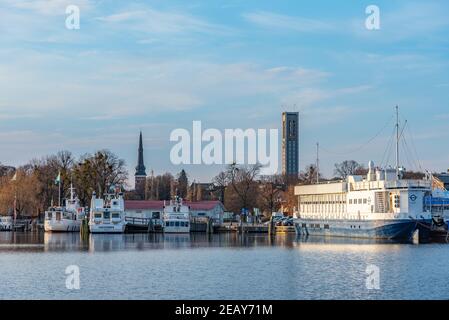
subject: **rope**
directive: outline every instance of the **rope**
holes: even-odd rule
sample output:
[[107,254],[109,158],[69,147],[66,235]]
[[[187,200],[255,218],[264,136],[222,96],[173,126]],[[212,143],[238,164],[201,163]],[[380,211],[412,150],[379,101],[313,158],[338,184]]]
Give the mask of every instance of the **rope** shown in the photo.
[[348,151],[342,152],[337,152],[328,150],[320,145],[320,149],[321,149],[327,153],[335,155],[342,155],[351,154],[359,151],[366,147],[366,146],[378,137],[389,125],[393,117],[390,117],[386,123],[379,132],[378,132],[371,138],[368,141],[354,149]]

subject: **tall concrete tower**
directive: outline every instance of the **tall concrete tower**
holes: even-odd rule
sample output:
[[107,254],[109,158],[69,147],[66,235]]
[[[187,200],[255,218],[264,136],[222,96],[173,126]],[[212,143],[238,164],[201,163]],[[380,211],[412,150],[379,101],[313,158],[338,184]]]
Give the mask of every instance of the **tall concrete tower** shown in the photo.
[[146,169],[144,164],[143,151],[142,132],[140,132],[139,140],[138,155],[138,163],[136,167],[135,180],[135,190],[140,199],[144,200],[145,196],[146,176]]
[[299,173],[299,112],[283,112],[282,115],[282,172],[284,175],[293,176],[297,177]]

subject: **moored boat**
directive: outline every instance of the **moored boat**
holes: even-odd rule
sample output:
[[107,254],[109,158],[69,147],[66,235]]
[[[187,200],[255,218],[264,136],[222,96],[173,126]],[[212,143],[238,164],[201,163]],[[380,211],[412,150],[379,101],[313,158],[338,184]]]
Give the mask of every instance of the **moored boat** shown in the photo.
[[45,212],[44,227],[45,232],[79,232],[80,230],[81,224],[86,215],[85,208],[80,206],[79,200],[74,191],[73,185],[71,185],[70,190],[70,198],[66,200],[66,206],[61,206],[51,207]]
[[171,200],[167,205],[164,200],[163,225],[163,229],[164,233],[190,233],[190,210],[188,206],[183,204],[181,198],[175,196],[175,199]]
[[123,193],[116,191],[112,194],[106,194],[104,199],[96,197],[96,193],[94,191],[91,201],[89,223],[89,229],[91,233],[123,233],[126,226]]

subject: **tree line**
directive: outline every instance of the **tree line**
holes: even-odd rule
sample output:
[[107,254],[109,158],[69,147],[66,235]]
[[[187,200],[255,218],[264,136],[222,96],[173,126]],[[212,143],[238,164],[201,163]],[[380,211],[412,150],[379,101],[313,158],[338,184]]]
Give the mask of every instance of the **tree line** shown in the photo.
[[[88,206],[93,192],[102,195],[113,185],[123,186],[127,178],[127,173],[124,161],[108,150],[100,150],[92,154],[85,154],[76,159],[70,151],[61,151],[55,154],[32,160],[28,163],[13,170],[0,170],[0,214],[12,214],[15,202],[16,212],[18,216],[26,215],[37,216],[45,211],[49,206],[58,204],[60,187],[62,198],[68,195],[71,182],[75,186],[78,197],[82,206]],[[60,186],[55,180],[60,175]]]

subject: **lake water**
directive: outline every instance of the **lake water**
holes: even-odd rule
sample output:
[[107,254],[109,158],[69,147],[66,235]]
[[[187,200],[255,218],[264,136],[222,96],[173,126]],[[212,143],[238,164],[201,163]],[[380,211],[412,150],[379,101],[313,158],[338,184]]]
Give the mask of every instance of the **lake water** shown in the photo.
[[[91,235],[83,241],[78,234],[13,233],[0,231],[0,299],[7,299],[449,299],[449,244],[405,244],[322,238],[298,239],[294,234],[271,237],[267,235],[207,234],[171,235],[155,234]],[[66,286],[66,267],[74,264],[80,269],[80,290],[69,290]],[[371,264],[379,269],[379,289],[367,289],[367,277],[372,277],[366,271]]]

